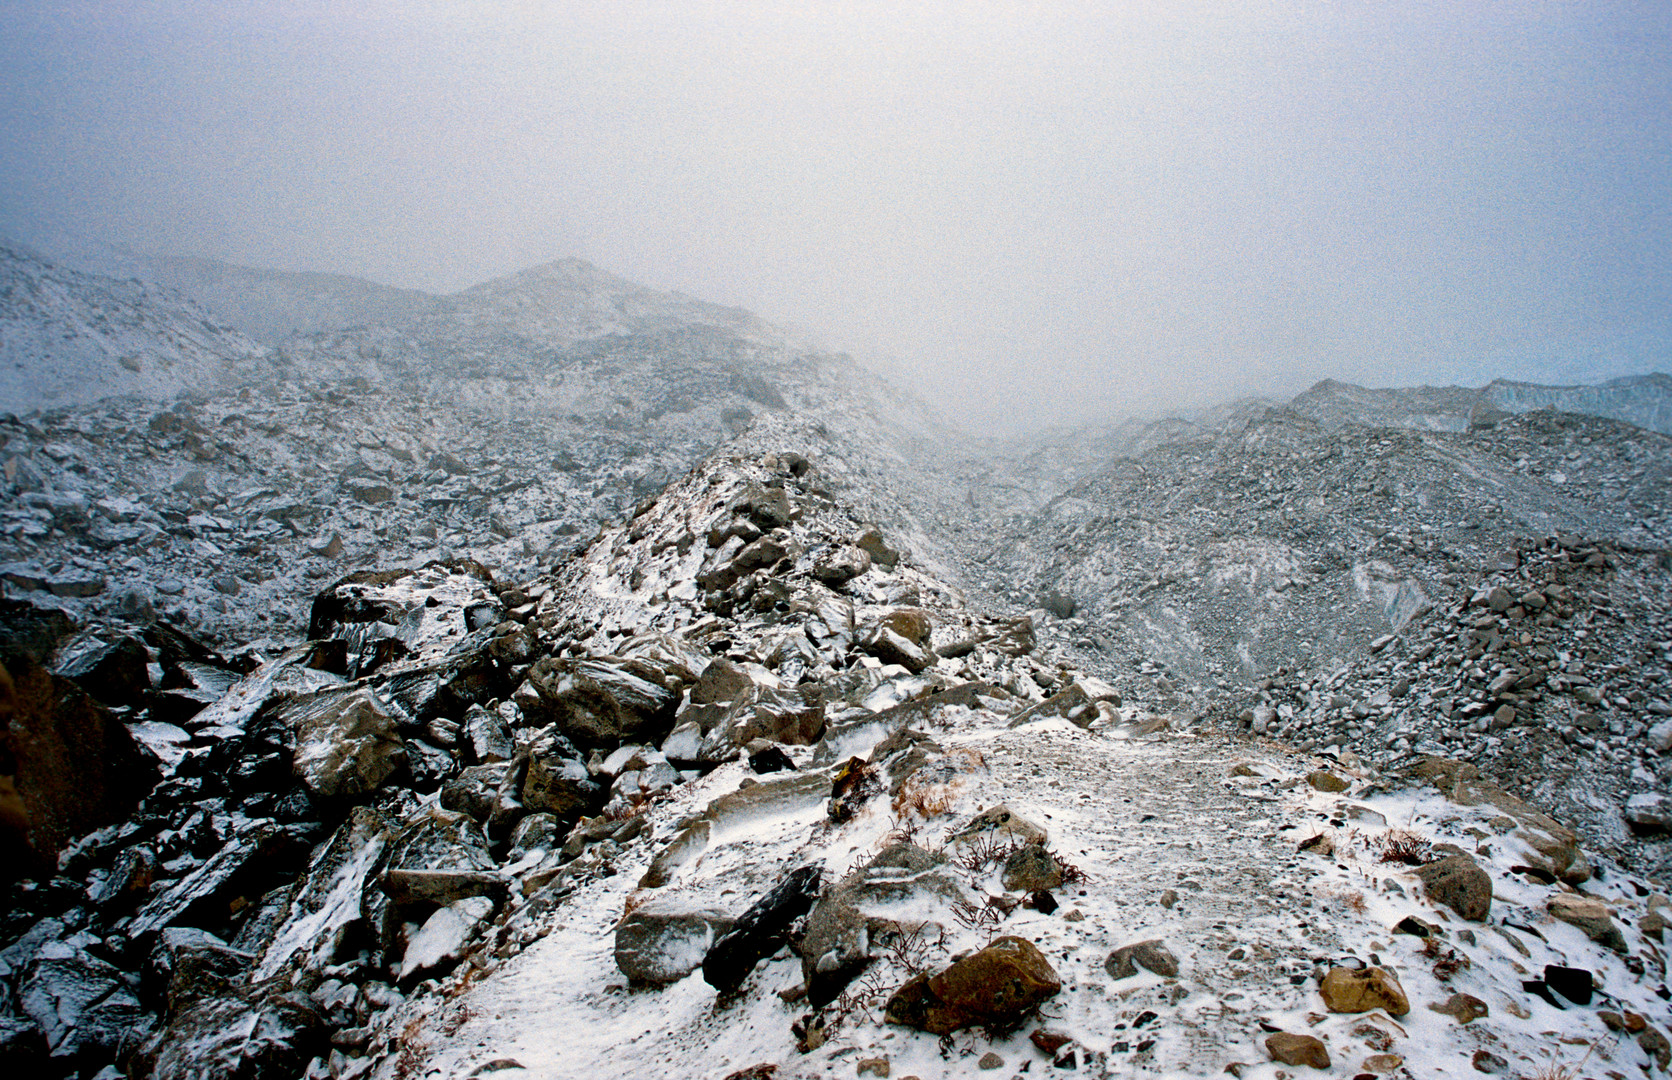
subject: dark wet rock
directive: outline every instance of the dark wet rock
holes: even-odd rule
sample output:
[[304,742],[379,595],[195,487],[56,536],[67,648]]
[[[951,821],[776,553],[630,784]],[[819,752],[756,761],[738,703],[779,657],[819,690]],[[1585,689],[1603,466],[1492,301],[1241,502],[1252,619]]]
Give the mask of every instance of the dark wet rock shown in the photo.
[[780,883],[754,903],[716,943],[705,958],[702,965],[705,980],[722,993],[734,992],[749,975],[758,961],[774,952],[783,942],[791,922],[805,914],[818,897],[822,882],[821,870],[815,866],[804,866],[788,873]]
[[749,751],[748,760],[751,770],[757,774],[765,774],[781,771],[793,771],[796,767],[794,762],[782,747],[773,742]]
[[1544,982],[1551,990],[1577,1005],[1590,1005],[1594,989],[1592,972],[1586,969],[1553,965],[1546,965],[1544,969]]
[[676,897],[656,898],[635,907],[616,927],[614,953],[617,966],[632,982],[659,985],[678,981],[700,967],[715,943],[733,928],[734,922],[727,914],[708,908],[696,907]]
[[295,826],[280,826],[267,819],[248,823],[200,866],[156,896],[141,909],[127,929],[129,938],[143,943],[168,926],[194,926],[216,932],[224,929],[232,913],[231,902],[241,897],[260,895],[301,868],[310,848],[306,831]]
[[326,1015],[307,994],[286,991],[277,980],[227,994],[197,1001],[178,1013],[139,1050],[130,1066],[129,1075],[144,1080],[255,1080],[269,1076],[299,1076],[309,1060],[326,1046]]
[[377,789],[406,764],[406,751],[399,732],[398,716],[370,689],[361,688],[350,690],[328,690],[283,704],[276,717],[294,733],[294,771],[314,795],[325,798],[355,798]]
[[527,676],[535,695],[530,701],[535,722],[555,722],[564,735],[581,747],[612,747],[623,741],[660,739],[669,732],[681,695],[635,674],[618,661],[548,659],[537,662]]
[[1061,990],[1061,979],[1032,942],[1014,936],[1001,938],[936,975],[920,974],[907,981],[889,998],[885,1013],[887,1021],[941,1035],[979,1023],[1002,1029],[1012,1026]]
[[53,942],[43,946],[18,985],[18,1000],[25,1014],[40,1028],[52,1058],[75,1060],[110,1060],[130,1030],[145,1026],[145,1014],[123,971],[66,942]]
[[27,1077],[48,1075],[48,1048],[45,1036],[38,1025],[25,1017],[0,1014],[0,1059],[12,1075]]
[[58,650],[52,665],[57,674],[72,680],[91,696],[108,707],[139,706],[152,685],[148,667],[149,654],[143,642],[129,634],[84,632],[64,642]]
[[1466,920],[1484,922],[1490,912],[1493,890],[1491,877],[1466,855],[1454,855],[1416,869],[1415,873],[1423,883],[1425,892],[1431,902],[1448,907]]
[[0,729],[7,732],[5,772],[11,774],[14,794],[0,817],[0,875],[9,876],[46,867],[71,839],[126,816],[158,779],[157,758],[137,743],[124,724],[71,680],[54,675],[20,648],[17,634],[0,643]]

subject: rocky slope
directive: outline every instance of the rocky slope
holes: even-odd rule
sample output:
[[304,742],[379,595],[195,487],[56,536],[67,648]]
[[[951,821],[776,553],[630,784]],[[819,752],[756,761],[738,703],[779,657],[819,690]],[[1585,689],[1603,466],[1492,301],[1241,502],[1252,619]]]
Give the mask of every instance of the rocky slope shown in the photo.
[[[716,455],[552,571],[512,586],[467,561],[345,578],[312,604],[308,645],[280,653],[248,673],[162,624],[71,629],[10,608],[8,670],[46,669],[60,701],[95,692],[153,751],[160,781],[121,822],[62,847],[51,872],[13,885],[5,912],[3,1051],[15,1066],[51,1075],[93,1075],[113,1061],[134,1077],[664,1074],[712,1077],[1021,1074],[1054,1066],[1087,1075],[1277,1075],[1297,1066],[1409,1076],[1585,1067],[1653,1072],[1669,1062],[1661,897],[1649,882],[1580,847],[1563,827],[1454,762],[1428,758],[1401,776],[1210,731],[1182,731],[1036,644],[1029,623],[980,614],[835,498],[799,442],[768,454]],[[32,784],[40,761],[22,744],[14,773],[30,813],[54,798]]]
[[[1081,1073],[1274,1076],[1314,1064],[1339,1075],[1636,1075],[1672,1064],[1661,939],[1671,806],[1668,437],[1655,431],[1665,377],[1586,388],[1375,391],[1324,383],[1287,405],[1248,400],[1190,416],[998,443],[962,436],[846,358],[805,348],[745,313],[650,291],[569,260],[441,298],[391,297],[337,280],[238,278],[274,349],[203,339],[229,383],[128,382],[99,402],[0,418],[0,658],[7,741],[0,759],[0,832],[11,877],[0,919],[0,1058],[30,1074],[91,1077],[652,1074],[720,1077]],[[133,334],[176,348],[153,287],[51,270],[68,300],[11,310],[42,341],[58,310],[107,311],[135,287]]]
[[78,405],[122,395],[168,400],[190,391],[203,392],[231,388],[267,375],[267,352],[238,331],[215,320],[171,289],[133,279],[121,280],[85,274],[50,263],[16,248],[0,247],[0,408],[21,412],[44,407]]

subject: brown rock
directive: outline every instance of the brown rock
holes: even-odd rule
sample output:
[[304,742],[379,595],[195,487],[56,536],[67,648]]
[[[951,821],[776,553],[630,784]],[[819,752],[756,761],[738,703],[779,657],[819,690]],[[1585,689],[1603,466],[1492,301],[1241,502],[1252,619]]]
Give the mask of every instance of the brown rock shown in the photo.
[[1626,945],[1618,927],[1613,922],[1610,909],[1600,900],[1571,894],[1558,894],[1547,902],[1547,911],[1556,918],[1578,928],[1592,940],[1618,951],[1625,951]]
[[753,686],[750,676],[739,665],[722,658],[711,661],[703,670],[690,694],[690,700],[697,704],[730,703]]
[[1050,964],[1032,943],[1019,937],[1003,937],[977,953],[956,962],[938,975],[918,974],[892,995],[884,1013],[889,1022],[943,1035],[978,1023],[1005,1024],[1014,1021],[1060,991],[1062,982]]
[[1266,1038],[1266,1048],[1272,1060],[1293,1066],[1307,1066],[1318,1069],[1329,1069],[1331,1063],[1326,1047],[1315,1036],[1278,1032]]
[[1004,1059],[995,1052],[989,1051],[978,1060],[978,1068],[982,1070],[993,1070],[1002,1068],[1004,1064]]
[[1389,1074],[1400,1068],[1404,1061],[1401,1055],[1387,1053],[1373,1054],[1366,1058],[1361,1067],[1364,1072],[1376,1074]]
[[1113,979],[1123,979],[1136,975],[1138,966],[1167,978],[1177,977],[1179,970],[1179,960],[1158,938],[1123,946],[1114,950],[1106,960],[1105,969]]
[[886,1079],[890,1076],[891,1070],[890,1060],[885,1056],[872,1058],[866,1058],[858,1060],[856,1068],[857,1076],[872,1076]]
[[902,607],[889,610],[878,621],[880,625],[891,630],[920,647],[926,647],[929,643],[932,626],[928,613],[917,607]]
[[1415,873],[1422,880],[1426,894],[1431,902],[1448,907],[1467,920],[1481,922],[1489,915],[1493,891],[1491,878],[1467,855],[1455,855],[1418,868]]
[[62,846],[73,838],[125,816],[157,780],[156,760],[137,744],[123,724],[69,679],[61,678],[8,645],[0,653],[0,729],[0,880],[53,865]]
[[1349,783],[1345,780],[1325,770],[1316,770],[1308,773],[1306,779],[1310,786],[1319,791],[1327,793],[1337,793],[1347,790]]
[[1455,993],[1443,1003],[1430,1003],[1429,1009],[1440,1014],[1452,1016],[1459,1024],[1466,1025],[1475,1020],[1489,1015],[1489,1008],[1485,1002],[1478,998],[1465,993]]
[[1357,970],[1340,967],[1330,969],[1319,988],[1329,1012],[1337,1013],[1361,1013],[1383,1008],[1392,1016],[1403,1016],[1409,1012],[1409,1002],[1397,979],[1389,971],[1376,967]]
[[1042,844],[1031,844],[1018,849],[1005,861],[1001,878],[1003,886],[1007,891],[1034,892],[1058,888],[1062,883],[1062,868],[1048,850]]
[[1646,1026],[1637,1036],[1638,1045],[1653,1059],[1663,1072],[1672,1067],[1672,1044],[1665,1035],[1652,1026]]

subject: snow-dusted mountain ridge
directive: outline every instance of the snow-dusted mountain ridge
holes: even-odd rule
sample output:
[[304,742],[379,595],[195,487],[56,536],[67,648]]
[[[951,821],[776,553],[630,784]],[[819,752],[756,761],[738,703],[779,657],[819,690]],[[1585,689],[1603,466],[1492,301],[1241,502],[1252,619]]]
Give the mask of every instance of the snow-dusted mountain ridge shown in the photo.
[[1000,1076],[1656,1076],[1672,1067],[1665,944],[1672,876],[1672,446],[1662,374],[1592,386],[1370,389],[1325,381],[1301,395],[1001,441],[964,434],[912,394],[743,312],[642,287],[568,259],[435,298],[338,277],[189,264],[94,252],[73,268],[20,251],[7,255],[0,360],[14,394],[0,427],[0,1057],[12,1074],[89,1079],[689,1076],[713,1080]]

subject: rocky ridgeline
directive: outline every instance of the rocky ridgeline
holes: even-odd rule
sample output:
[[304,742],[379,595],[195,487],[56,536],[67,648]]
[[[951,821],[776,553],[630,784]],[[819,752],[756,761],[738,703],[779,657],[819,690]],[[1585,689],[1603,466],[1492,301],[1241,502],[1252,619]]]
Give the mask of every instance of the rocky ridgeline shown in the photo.
[[6,803],[13,851],[43,868],[10,885],[0,960],[0,1055],[29,1075],[169,1077],[665,1074],[710,1076],[962,1075],[981,1070],[1276,1076],[1275,1070],[1344,1061],[1377,1075],[1527,1071],[1586,1057],[1633,1073],[1667,1068],[1663,896],[1603,855],[1585,855],[1565,828],[1454,762],[1424,757],[1406,777],[1184,731],[1038,646],[1030,621],[982,615],[835,497],[814,461],[787,450],[709,459],[553,571],[510,584],[468,559],[350,574],[316,596],[306,641],[248,670],[162,622],[85,626],[19,601],[5,611],[13,784]]

